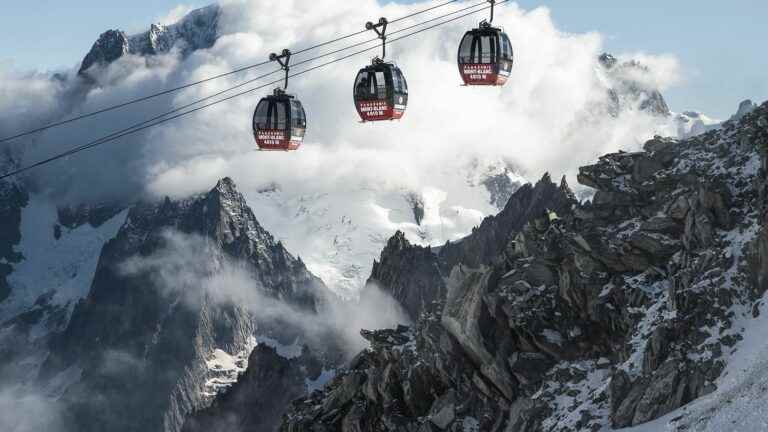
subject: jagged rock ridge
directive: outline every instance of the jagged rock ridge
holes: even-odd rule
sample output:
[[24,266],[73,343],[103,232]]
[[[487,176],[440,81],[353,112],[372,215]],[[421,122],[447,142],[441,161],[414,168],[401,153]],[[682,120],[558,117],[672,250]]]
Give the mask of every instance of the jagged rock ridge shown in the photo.
[[174,48],[178,48],[183,56],[195,50],[210,48],[215,44],[218,33],[218,24],[221,12],[220,5],[213,5],[192,11],[177,23],[166,26],[153,23],[148,31],[140,34],[130,36],[120,30],[108,30],[100,36],[82,62],[78,74],[85,77],[89,69],[96,65],[105,65],[113,62],[126,55],[150,56],[169,52]]
[[[644,152],[610,154],[580,171],[579,182],[597,189],[593,201],[539,214],[519,213],[520,219],[506,224],[489,222],[448,252],[440,251],[419,260],[440,265],[447,292],[438,307],[422,309],[418,324],[411,328],[363,333],[372,343],[326,388],[294,403],[280,430],[294,432],[314,430],[401,431],[469,430],[474,431],[555,431],[598,430],[636,425],[658,418],[713,390],[730,354],[739,349],[740,329],[733,326],[734,320],[750,317],[768,287],[768,236],[762,227],[768,217],[768,157],[768,103],[737,121],[726,122],[722,129],[682,141],[657,138],[646,143]],[[413,289],[434,270],[422,264],[406,266],[402,275],[393,266],[378,283],[396,282],[394,293],[407,290],[407,278],[414,279]],[[415,256],[397,237],[381,261],[397,263],[396,256]],[[482,237],[492,240],[493,248],[462,246]],[[427,268],[426,273],[413,276],[414,268]],[[555,209],[556,200],[540,204]],[[399,295],[405,301],[419,294]]]

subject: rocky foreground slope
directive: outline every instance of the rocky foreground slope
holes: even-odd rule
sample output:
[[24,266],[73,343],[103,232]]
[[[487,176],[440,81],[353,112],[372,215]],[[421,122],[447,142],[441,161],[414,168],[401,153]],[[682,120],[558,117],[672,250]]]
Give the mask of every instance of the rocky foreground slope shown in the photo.
[[756,315],[768,284],[768,235],[763,227],[767,217],[768,103],[737,121],[726,122],[722,128],[684,141],[656,138],[646,143],[642,152],[609,154],[580,170],[579,182],[596,190],[592,202],[576,203],[565,184],[558,188],[548,177],[515,193],[501,215],[488,219],[465,240],[432,250],[410,245],[399,233],[390,242],[374,268],[372,280],[391,291],[418,320],[416,326],[362,333],[372,346],[358,355],[326,388],[294,402],[283,420],[282,431],[579,431],[629,427],[656,419],[716,389],[723,368],[740,348],[742,327],[735,324]]

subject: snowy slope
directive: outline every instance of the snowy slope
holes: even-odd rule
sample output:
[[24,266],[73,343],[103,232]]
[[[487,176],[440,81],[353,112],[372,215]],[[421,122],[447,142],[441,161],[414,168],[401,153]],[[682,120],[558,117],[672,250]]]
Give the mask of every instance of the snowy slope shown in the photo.
[[[67,387],[80,379],[82,370],[78,367],[70,367],[41,385],[35,378],[48,353],[48,342],[52,334],[62,331],[67,326],[76,303],[88,294],[103,245],[114,237],[125,220],[127,212],[123,211],[97,227],[86,224],[70,229],[60,226],[60,236],[57,240],[53,231],[58,222],[57,208],[41,195],[31,195],[27,206],[22,209],[21,240],[14,250],[23,256],[20,262],[11,264],[12,270],[7,279],[11,289],[11,295],[0,304],[0,349],[3,353],[0,363],[0,384],[13,396],[7,401],[1,402],[24,405],[28,399],[46,410],[53,409],[50,405],[63,394]],[[19,419],[21,426],[30,419]]]
[[61,228],[61,237],[57,240],[54,235],[54,227],[59,224],[57,208],[43,196],[31,195],[28,206],[23,209],[21,226],[22,240],[16,250],[24,256],[22,262],[13,266],[13,270],[8,279],[12,289],[10,297],[0,305],[0,321],[14,316],[30,308],[39,297],[46,293],[53,293],[46,304],[65,306],[71,308],[79,300],[87,295],[102,247],[109,240],[114,237],[120,227],[124,223],[127,212],[122,212],[97,228],[86,223],[74,229]]
[[[441,246],[447,241],[455,241],[465,236],[487,216],[500,210],[492,203],[499,190],[510,194],[525,180],[512,172],[499,168],[500,164],[480,165],[471,164],[455,175],[449,172],[436,174],[435,184],[427,184],[418,190],[361,182],[339,189],[319,191],[282,189],[278,184],[247,195],[248,201],[265,227],[299,255],[313,273],[321,277],[327,285],[345,297],[355,297],[370,273],[373,260],[378,257],[387,240],[398,230],[403,231],[413,244]],[[414,212],[417,206],[420,216],[418,220]]]
[[764,296],[759,309],[759,317],[744,316],[734,324],[734,328],[739,331],[743,339],[730,354],[725,370],[716,382],[717,388],[714,392],[693,402],[686,406],[652,422],[636,427],[623,429],[628,432],[670,432],[682,430],[694,432],[707,432],[736,431],[755,432],[768,430],[768,412],[765,408],[768,403],[768,345],[764,342],[768,331],[768,308],[766,304],[768,296]]

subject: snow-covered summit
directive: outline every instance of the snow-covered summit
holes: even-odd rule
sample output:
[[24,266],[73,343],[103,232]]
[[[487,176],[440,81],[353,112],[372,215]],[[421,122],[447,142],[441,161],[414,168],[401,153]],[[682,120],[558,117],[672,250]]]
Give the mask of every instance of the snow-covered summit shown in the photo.
[[170,25],[152,24],[148,31],[134,35],[128,35],[122,30],[109,30],[102,33],[82,62],[79,74],[84,75],[92,66],[108,64],[128,54],[147,56],[170,52],[174,48],[178,49],[182,55],[186,55],[193,51],[212,47],[217,40],[219,19],[221,14],[221,8],[217,5],[211,5],[190,12],[178,22]]

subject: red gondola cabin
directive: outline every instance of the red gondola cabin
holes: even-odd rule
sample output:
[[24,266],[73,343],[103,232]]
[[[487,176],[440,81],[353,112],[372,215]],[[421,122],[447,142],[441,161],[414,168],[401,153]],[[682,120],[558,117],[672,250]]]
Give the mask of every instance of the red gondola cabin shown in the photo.
[[500,29],[492,26],[484,20],[478,28],[466,32],[459,46],[458,59],[458,65],[460,73],[465,85],[503,86],[507,81],[512,69],[514,56],[511,43],[507,35]]
[[408,90],[406,81],[400,69],[394,64],[375,59],[372,65],[362,68],[355,79],[354,100],[358,113],[363,122],[401,119],[406,109],[408,100]]
[[306,116],[302,103],[292,95],[289,95],[277,88],[273,94],[262,98],[255,110],[253,120],[253,131],[259,150],[274,151],[286,151],[297,150],[303,141],[306,130]]

